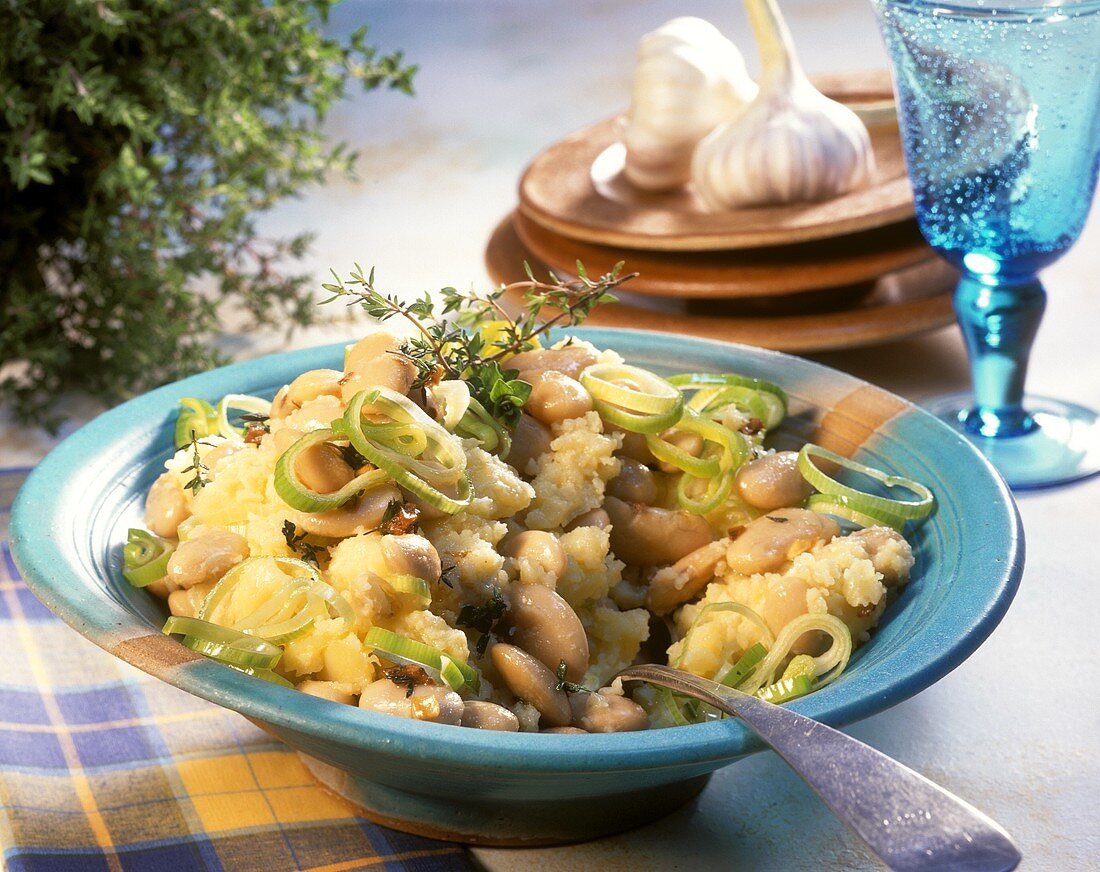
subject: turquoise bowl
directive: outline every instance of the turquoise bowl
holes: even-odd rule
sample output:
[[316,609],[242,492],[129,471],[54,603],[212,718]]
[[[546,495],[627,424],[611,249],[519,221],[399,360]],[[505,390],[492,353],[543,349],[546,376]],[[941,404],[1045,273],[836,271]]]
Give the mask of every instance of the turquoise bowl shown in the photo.
[[[531,735],[479,731],[399,719],[325,701],[251,678],[199,657],[159,631],[165,615],[161,602],[125,583],[119,571],[127,527],[140,524],[143,496],[169,455],[177,401],[186,395],[213,399],[235,391],[269,396],[303,370],[341,366],[343,345],[333,345],[234,364],[152,391],[98,417],[62,443],[34,470],[17,497],[10,528],[15,559],[35,595],[77,631],[116,656],[190,693],[239,712],[300,752],[322,784],[357,803],[374,821],[421,834],[481,844],[539,844],[588,838],[639,825],[675,809],[702,789],[710,773],[762,747],[737,719],[625,735]],[[572,332],[655,371],[737,371],[784,385],[791,397],[791,414],[778,437],[793,443],[811,439],[870,464],[923,481],[937,494],[936,513],[911,536],[917,560],[912,580],[840,680],[791,706],[826,723],[840,726],[881,711],[931,685],[970,655],[1001,620],[1019,584],[1024,550],[1019,518],[1009,492],[992,468],[965,439],[916,406],[854,378],[798,358],[759,349],[640,331],[581,329]]]

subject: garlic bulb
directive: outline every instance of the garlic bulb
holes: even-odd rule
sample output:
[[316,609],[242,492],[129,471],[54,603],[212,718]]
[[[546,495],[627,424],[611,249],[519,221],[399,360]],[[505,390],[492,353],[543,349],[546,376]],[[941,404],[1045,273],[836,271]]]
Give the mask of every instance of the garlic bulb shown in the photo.
[[763,68],[758,97],[735,117],[718,127],[696,147],[692,164],[692,180],[696,192],[712,210],[812,201],[832,198],[868,184],[874,164],[869,135],[864,124],[850,109],[824,96],[809,82],[794,53],[791,36],[774,0],[745,0],[750,20],[758,41]]
[[746,71],[743,58],[737,48],[710,23],[699,18],[681,17],[670,21],[641,39],[638,50],[631,106],[623,128],[623,140],[626,147],[625,175],[634,185],[647,190],[665,190],[681,186],[689,180],[691,156],[697,143],[720,123],[754,97],[758,89]]

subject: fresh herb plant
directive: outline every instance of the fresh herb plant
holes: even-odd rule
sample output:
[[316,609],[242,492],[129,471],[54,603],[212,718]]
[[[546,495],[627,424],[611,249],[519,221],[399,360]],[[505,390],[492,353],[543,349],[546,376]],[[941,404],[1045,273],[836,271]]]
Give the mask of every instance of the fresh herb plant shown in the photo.
[[257,215],[332,173],[350,173],[355,156],[342,145],[327,145],[319,125],[353,80],[368,89],[384,86],[411,94],[414,69],[397,53],[384,54],[367,44],[363,28],[343,42],[322,32],[335,0],[99,0],[18,0],[0,4],[0,354],[0,401],[24,421],[57,425],[62,392],[76,388],[109,403],[222,360],[207,344],[225,303],[243,311],[249,326],[309,324],[316,318],[311,278],[288,271],[286,264],[304,254],[310,238],[265,239],[256,230]]

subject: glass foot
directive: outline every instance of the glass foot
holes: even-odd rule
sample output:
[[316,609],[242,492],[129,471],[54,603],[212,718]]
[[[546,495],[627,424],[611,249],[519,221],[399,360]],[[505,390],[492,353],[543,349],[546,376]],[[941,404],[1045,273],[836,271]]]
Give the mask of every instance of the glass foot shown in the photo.
[[1095,412],[1078,405],[1044,397],[1026,396],[1023,404],[1038,426],[1024,435],[998,438],[985,437],[973,432],[962,423],[974,399],[968,394],[956,394],[924,403],[927,409],[968,437],[998,470],[1011,488],[1024,489],[1065,484],[1100,472],[1100,416]]

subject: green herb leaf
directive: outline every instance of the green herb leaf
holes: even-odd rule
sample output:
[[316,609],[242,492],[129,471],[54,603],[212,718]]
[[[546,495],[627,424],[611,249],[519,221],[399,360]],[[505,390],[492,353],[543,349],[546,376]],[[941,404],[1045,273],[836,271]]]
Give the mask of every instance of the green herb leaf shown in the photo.
[[286,543],[291,550],[301,556],[303,560],[318,567],[318,551],[324,549],[307,541],[306,542],[307,532],[299,533],[295,524],[287,519],[283,521],[282,532]]
[[482,634],[476,645],[476,651],[479,656],[484,654],[492,635],[507,608],[507,605],[499,588],[494,588],[492,598],[480,605],[465,605],[460,609],[456,622],[458,626],[474,630]]
[[564,659],[559,662],[559,665],[555,673],[557,680],[556,689],[570,694],[575,693],[593,693],[594,691],[578,683],[568,681],[566,677],[567,671],[567,665]]
[[521,410],[531,393],[532,385],[516,377],[520,374],[515,370],[503,370],[496,361],[490,360],[471,370],[466,380],[472,396],[479,401],[494,418],[511,427],[518,423]]
[[190,490],[194,496],[210,482],[209,473],[209,468],[202,463],[198,448],[199,444],[208,445],[198,441],[194,429],[191,433],[190,449],[192,461],[191,465],[183,470],[184,473],[193,472],[192,478],[184,485],[185,489]]
[[[397,52],[384,52],[366,42],[365,27],[348,38],[333,37],[325,23],[333,0],[220,0],[216,3],[20,0],[1,4],[0,129],[0,400],[20,421],[57,427],[69,406],[65,392],[74,389],[112,403],[227,360],[208,343],[219,332],[222,307],[244,313],[243,333],[264,325],[285,330],[317,320],[313,278],[296,264],[308,250],[310,235],[268,238],[257,227],[262,214],[281,201],[331,177],[350,176],[356,157],[346,146],[330,141],[324,123],[331,109],[356,85],[411,93],[415,69]],[[338,294],[339,280],[325,290]]]

